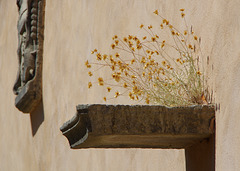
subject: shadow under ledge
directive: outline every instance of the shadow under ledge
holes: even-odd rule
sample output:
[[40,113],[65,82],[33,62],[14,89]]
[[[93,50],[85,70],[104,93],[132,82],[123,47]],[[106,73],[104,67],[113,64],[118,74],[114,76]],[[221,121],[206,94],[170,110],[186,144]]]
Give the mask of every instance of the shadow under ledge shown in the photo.
[[215,129],[214,123],[215,113],[215,108],[211,105],[198,105],[186,107],[173,107],[171,108],[163,106],[149,105],[110,105],[91,104],[87,105],[78,105],[76,115],[70,120],[63,124],[63,125],[60,129],[65,137],[66,136],[72,149],[91,148],[150,148],[173,149],[187,149],[208,139],[214,135]]

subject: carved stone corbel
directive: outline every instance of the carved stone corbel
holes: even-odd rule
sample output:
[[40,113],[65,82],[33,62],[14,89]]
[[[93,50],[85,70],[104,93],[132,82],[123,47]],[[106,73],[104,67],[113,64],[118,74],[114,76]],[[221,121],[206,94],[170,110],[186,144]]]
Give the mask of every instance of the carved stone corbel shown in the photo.
[[19,18],[17,26],[18,32],[18,48],[17,52],[19,64],[19,67],[16,80],[13,89],[15,95],[16,93],[15,105],[18,109],[24,113],[29,113],[33,111],[37,105],[41,102],[42,94],[42,65],[43,51],[44,29],[44,18],[45,10],[44,12],[45,4],[45,0],[17,0],[17,4],[19,13]]
[[72,149],[93,148],[151,148],[174,149],[188,148],[201,142],[208,139],[215,133],[215,111],[214,106],[210,105],[180,106],[182,107],[169,107],[154,105],[115,105],[93,104],[77,105],[77,112],[73,118],[63,124],[63,125],[60,129],[65,137],[67,138]]

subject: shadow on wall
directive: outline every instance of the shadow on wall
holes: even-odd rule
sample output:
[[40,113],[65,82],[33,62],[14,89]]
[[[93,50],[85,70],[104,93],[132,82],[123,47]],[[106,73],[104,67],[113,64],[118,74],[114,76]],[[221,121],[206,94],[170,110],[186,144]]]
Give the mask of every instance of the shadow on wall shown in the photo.
[[30,113],[31,126],[32,130],[32,136],[36,136],[35,135],[37,132],[41,124],[43,123],[44,119],[44,110],[43,103],[41,100],[41,102],[34,111]]

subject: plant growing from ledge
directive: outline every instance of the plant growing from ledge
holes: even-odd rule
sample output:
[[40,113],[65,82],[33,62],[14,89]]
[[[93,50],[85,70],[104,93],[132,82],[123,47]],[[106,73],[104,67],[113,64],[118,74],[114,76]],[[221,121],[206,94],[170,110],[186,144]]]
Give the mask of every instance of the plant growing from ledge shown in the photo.
[[[102,54],[96,49],[92,50],[92,54],[96,55],[96,62],[91,63],[87,60],[85,64],[89,71],[88,73],[90,77],[95,74],[98,69],[109,68],[109,78],[98,77],[98,79],[95,83],[89,82],[87,87],[90,88],[95,84],[106,87],[106,93],[114,92],[115,96],[111,93],[109,94],[117,98],[126,95],[133,100],[143,100],[148,104],[156,104],[170,106],[183,106],[197,104],[202,104],[206,103],[204,96],[204,76],[202,71],[203,69],[199,64],[199,60],[202,56],[200,46],[201,39],[193,32],[192,25],[189,29],[185,17],[184,9],[180,9],[180,13],[184,28],[183,30],[178,29],[170,22],[159,14],[158,10],[153,12],[160,18],[160,25],[156,28],[151,25],[147,26],[142,25],[141,23],[140,28],[144,31],[145,35],[140,37],[129,35],[120,39],[116,34],[113,38],[113,42],[111,46],[113,53],[109,54]],[[103,97],[104,102],[112,98]]]

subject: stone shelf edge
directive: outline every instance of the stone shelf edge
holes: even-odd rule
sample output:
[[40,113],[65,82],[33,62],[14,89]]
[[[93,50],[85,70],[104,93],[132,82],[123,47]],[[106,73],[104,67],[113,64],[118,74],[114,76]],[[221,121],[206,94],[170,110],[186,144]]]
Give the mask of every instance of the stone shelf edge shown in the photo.
[[78,105],[76,115],[70,120],[63,124],[63,125],[60,129],[69,142],[71,148],[75,149],[88,148],[176,148],[174,149],[186,148],[195,144],[211,136],[214,132],[215,128],[214,129],[215,108],[211,105],[198,105],[186,107],[173,107],[171,108],[163,106],[151,105],[112,105],[90,104]]

